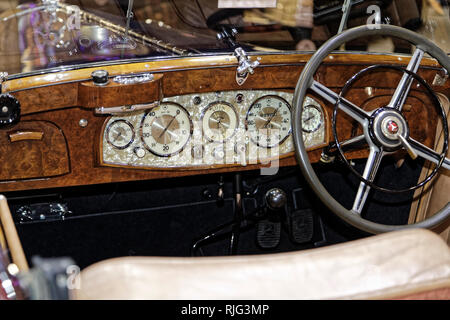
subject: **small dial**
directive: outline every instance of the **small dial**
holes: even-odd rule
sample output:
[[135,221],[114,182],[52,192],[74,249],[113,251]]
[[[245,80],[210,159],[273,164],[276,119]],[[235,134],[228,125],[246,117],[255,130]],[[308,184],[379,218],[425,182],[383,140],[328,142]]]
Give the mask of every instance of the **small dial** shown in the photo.
[[216,142],[222,142],[227,140],[233,136],[237,128],[238,124],[238,117],[236,112],[234,108],[231,104],[224,102],[214,102],[209,105],[203,112],[202,121],[203,131],[206,138],[211,141]]
[[306,132],[314,132],[318,130],[322,124],[323,122],[323,116],[321,111],[318,106],[312,105],[307,105],[303,107],[302,118],[302,130]]
[[125,149],[134,141],[135,135],[134,129],[132,124],[125,120],[116,120],[111,123],[107,128],[106,132],[106,136],[107,142],[117,149]]
[[277,96],[264,96],[254,102],[248,111],[246,121],[246,128],[250,135],[251,140],[260,147],[270,148],[282,143],[289,135],[291,131],[291,115],[290,106],[288,102],[282,98]]
[[141,134],[142,140],[146,148],[151,152],[159,156],[166,157],[176,154],[182,150],[190,138],[193,126],[188,112],[180,105],[172,102],[163,103],[159,106],[152,109],[144,115],[141,124]]

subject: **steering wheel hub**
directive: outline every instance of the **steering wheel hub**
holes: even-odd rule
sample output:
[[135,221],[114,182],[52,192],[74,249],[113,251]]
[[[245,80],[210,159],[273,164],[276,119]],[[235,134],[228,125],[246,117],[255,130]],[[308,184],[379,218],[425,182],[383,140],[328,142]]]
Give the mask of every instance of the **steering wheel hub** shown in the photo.
[[405,118],[401,114],[401,113],[394,109],[386,107],[387,108],[381,108],[375,112],[370,128],[370,132],[373,138],[375,144],[387,151],[394,151],[398,149],[402,146],[399,136],[400,135],[406,139],[409,134],[409,128]]

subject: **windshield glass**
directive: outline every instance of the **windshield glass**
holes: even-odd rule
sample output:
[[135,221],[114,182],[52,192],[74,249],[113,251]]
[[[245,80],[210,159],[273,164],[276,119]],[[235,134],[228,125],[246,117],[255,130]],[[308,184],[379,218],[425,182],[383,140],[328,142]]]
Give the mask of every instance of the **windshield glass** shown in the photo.
[[[126,59],[185,56],[203,54],[231,53],[238,45],[249,51],[264,51],[275,52],[296,50],[302,52],[313,51],[341,30],[355,26],[370,23],[387,23],[401,26],[424,34],[446,51],[450,52],[448,37],[450,33],[449,13],[447,0],[422,1],[414,0],[345,1],[315,0],[252,0],[248,1],[224,0],[48,0],[35,1],[9,0],[0,2],[0,70],[13,74],[30,72],[63,66],[72,66]],[[411,53],[410,44],[382,39],[363,39],[347,45],[346,50],[377,52],[394,52]],[[248,7],[242,8],[244,2]]]

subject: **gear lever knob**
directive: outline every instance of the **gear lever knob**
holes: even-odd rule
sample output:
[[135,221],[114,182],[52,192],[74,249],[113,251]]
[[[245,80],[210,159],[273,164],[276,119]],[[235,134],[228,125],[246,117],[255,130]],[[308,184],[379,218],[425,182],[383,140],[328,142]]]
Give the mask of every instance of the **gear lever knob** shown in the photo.
[[287,197],[285,192],[282,190],[278,188],[275,188],[268,190],[265,196],[266,202],[268,206],[271,210],[277,210],[282,209],[285,205],[287,201]]

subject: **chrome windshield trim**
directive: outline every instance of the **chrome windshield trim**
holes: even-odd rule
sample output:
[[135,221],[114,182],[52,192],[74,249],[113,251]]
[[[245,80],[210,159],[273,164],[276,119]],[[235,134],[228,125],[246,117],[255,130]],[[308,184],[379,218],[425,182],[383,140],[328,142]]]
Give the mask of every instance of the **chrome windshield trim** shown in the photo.
[[[56,67],[9,75],[7,80],[12,80],[39,75],[84,69],[125,64],[141,63],[157,61],[179,60],[187,58],[209,57],[214,56],[229,56],[233,57],[233,50],[229,52],[222,52],[218,53],[216,52],[186,55],[186,56],[166,55],[161,56],[127,59],[123,59],[112,61],[103,61],[79,64],[75,65],[65,65]],[[316,51],[249,51],[248,56],[286,55],[299,54],[314,54]],[[409,58],[413,55],[408,54],[394,53],[384,53],[357,51],[336,51],[331,54],[338,55],[350,54],[359,55],[357,54],[380,56],[392,56]],[[435,69],[435,67],[423,66],[423,68]]]

